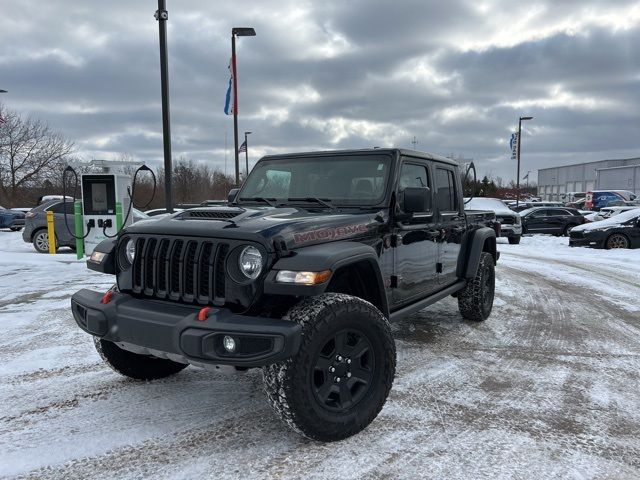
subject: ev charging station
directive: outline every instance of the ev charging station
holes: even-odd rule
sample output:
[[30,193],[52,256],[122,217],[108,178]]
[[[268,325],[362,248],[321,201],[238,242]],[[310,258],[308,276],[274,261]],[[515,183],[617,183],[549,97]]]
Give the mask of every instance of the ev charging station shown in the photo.
[[[82,212],[82,219],[84,242],[84,250],[86,255],[90,255],[98,244],[107,238],[115,237],[120,229],[132,223],[133,219],[132,215],[127,216],[131,200],[129,196],[132,181],[131,176],[127,175],[111,173],[101,173],[99,174],[85,174],[81,176]],[[126,225],[122,222],[126,221]]]

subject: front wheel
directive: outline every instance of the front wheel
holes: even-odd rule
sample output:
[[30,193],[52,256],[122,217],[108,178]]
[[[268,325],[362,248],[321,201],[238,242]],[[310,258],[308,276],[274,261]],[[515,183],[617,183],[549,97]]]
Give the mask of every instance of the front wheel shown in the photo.
[[[47,230],[42,229],[35,233],[32,243],[33,243],[35,250],[39,253],[49,253],[49,239]],[[57,249],[57,241],[56,243],[56,251]]]
[[468,283],[458,294],[458,301],[459,311],[466,320],[482,321],[489,317],[492,310],[495,290],[495,266],[493,257],[490,253],[484,252],[481,255],[477,272],[475,278]]
[[358,433],[369,425],[382,409],[392,385],[395,373],[396,359],[395,344],[388,321],[378,309],[362,299],[343,294],[329,293],[303,300],[291,309],[285,317],[300,324],[302,328],[299,352],[290,359],[263,368],[264,387],[270,405],[285,424],[304,436],[321,441],[337,441]]
[[115,371],[120,374],[136,380],[151,380],[163,378],[170,376],[179,372],[189,365],[163,359],[134,353],[122,349],[112,342],[94,337],[94,342],[96,349],[104,361]]
[[621,234],[613,234],[607,239],[606,244],[606,249],[619,249],[617,248],[624,249],[629,248],[629,240],[625,235]]
[[563,236],[568,237],[570,236],[570,233],[574,226],[575,225],[568,225],[564,228],[563,232]]

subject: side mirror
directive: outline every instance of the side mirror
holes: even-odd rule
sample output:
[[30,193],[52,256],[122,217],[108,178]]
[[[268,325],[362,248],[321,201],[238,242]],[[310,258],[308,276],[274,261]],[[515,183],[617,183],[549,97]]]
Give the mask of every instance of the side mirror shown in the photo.
[[403,190],[402,208],[405,213],[419,213],[431,211],[432,207],[431,202],[431,191],[429,187],[408,187]]
[[233,188],[229,191],[228,196],[228,203],[233,203],[239,190],[239,188]]

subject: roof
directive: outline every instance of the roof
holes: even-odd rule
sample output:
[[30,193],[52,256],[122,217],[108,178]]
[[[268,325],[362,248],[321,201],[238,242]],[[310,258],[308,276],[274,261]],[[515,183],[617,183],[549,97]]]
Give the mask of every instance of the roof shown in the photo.
[[297,158],[340,155],[353,154],[396,154],[433,160],[455,166],[460,165],[455,160],[435,154],[407,149],[397,148],[372,148],[368,149],[358,149],[336,150],[305,152],[298,152],[264,156],[262,159],[268,160],[280,158]]

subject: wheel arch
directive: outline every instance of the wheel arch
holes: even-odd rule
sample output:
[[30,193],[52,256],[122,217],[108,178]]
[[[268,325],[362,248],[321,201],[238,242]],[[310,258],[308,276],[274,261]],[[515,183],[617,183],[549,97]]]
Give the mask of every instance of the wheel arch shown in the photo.
[[468,280],[475,278],[480,261],[481,254],[484,252],[491,254],[496,264],[498,257],[496,235],[493,229],[486,227],[482,227],[473,232],[467,239],[463,246],[463,255],[461,255],[458,265],[458,277],[462,277]]
[[[371,303],[382,312],[385,317],[389,318],[389,311],[386,293],[376,251],[371,246],[356,242],[337,242],[328,244],[315,245],[297,250],[293,256],[280,258],[267,275],[264,285],[264,293],[269,294],[306,297],[319,295],[326,292],[345,293],[361,298]],[[279,270],[304,271],[317,271],[331,270],[331,277],[325,282],[314,286],[287,284],[280,284],[276,282],[276,275]]]
[[627,248],[631,247],[631,239],[626,233],[618,231],[613,231],[615,232],[610,233],[605,239],[604,243],[605,249],[608,248],[608,243],[611,237],[615,235],[619,235],[625,238],[627,242]]

